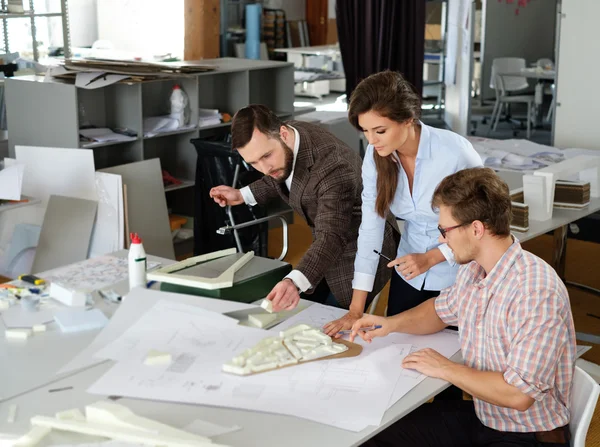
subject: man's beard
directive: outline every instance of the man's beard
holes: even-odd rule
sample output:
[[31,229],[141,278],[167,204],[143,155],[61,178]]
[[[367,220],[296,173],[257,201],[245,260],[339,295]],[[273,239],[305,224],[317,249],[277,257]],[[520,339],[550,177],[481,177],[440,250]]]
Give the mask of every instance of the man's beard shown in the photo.
[[282,140],[280,140],[283,149],[285,154],[285,163],[283,168],[283,175],[277,178],[271,177],[278,183],[284,183],[290,176],[292,172],[294,159],[294,154],[292,149]]

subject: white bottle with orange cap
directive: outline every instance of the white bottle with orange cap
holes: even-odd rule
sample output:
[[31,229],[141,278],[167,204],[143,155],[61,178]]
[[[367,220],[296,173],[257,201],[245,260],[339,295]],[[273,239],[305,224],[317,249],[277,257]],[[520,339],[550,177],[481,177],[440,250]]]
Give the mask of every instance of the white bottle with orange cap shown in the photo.
[[130,290],[136,287],[141,287],[146,288],[147,284],[146,273],[147,264],[146,255],[141,239],[137,233],[130,233],[131,243],[128,256],[129,281]]

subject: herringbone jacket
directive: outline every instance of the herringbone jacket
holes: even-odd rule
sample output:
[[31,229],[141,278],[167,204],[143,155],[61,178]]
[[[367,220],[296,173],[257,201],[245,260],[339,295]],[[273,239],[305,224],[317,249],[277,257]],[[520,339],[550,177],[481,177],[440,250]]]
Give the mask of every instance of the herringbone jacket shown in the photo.
[[[304,255],[296,269],[303,273],[314,288],[306,291],[309,295],[324,277],[338,303],[345,308],[349,307],[352,295],[352,284],[359,226],[361,222],[361,200],[362,186],[361,171],[362,161],[359,155],[340,140],[320,126],[304,122],[292,121],[287,123],[299,132],[300,140],[290,193],[284,183],[278,183],[268,176],[251,184],[250,188],[258,204],[263,205],[279,195],[299,215],[304,219],[312,230],[313,242]],[[387,261],[382,260],[379,264],[373,291],[368,296],[367,305],[390,279],[391,270],[386,267]],[[386,225],[383,247],[373,247],[391,258],[395,258],[397,246],[392,225],[389,221]]]

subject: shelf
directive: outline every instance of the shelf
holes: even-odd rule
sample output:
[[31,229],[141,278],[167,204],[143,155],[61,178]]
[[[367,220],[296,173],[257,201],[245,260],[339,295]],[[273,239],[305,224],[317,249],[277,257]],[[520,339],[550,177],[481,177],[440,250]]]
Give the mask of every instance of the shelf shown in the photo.
[[160,132],[150,136],[144,136],[144,139],[148,140],[149,139],[153,139],[168,136],[188,133],[197,131],[200,128],[196,126],[195,127],[191,127],[164,132]]
[[217,124],[213,125],[205,126],[200,126],[199,129],[201,131],[210,129],[221,128],[231,126],[231,120],[230,122]]
[[191,180],[182,180],[182,183],[178,185],[173,185],[165,187],[165,192],[169,192],[172,191],[191,187],[195,186],[195,181]]
[[80,148],[89,149],[90,149],[115,145],[123,144],[135,141],[139,140],[138,139],[137,137],[131,137],[131,139],[125,140],[114,141],[104,142],[90,142],[86,143],[80,142]]
[[22,18],[41,17],[58,17],[62,16],[62,13],[41,13],[31,14],[28,12],[24,12],[26,13],[0,13],[0,19]]

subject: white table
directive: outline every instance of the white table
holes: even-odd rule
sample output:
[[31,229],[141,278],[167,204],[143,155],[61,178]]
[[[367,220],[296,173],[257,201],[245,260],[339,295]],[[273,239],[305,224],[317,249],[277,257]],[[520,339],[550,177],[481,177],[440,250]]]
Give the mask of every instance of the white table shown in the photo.
[[[112,366],[112,362],[106,362],[61,375],[54,375],[60,368],[93,340],[99,331],[71,335],[52,330],[17,346],[0,339],[0,364],[3,377],[6,371],[12,371],[11,375],[0,379],[4,400],[0,400],[0,433],[21,435],[29,430],[31,417],[38,415],[52,416],[59,411],[75,408],[82,409],[86,405],[102,399],[98,396],[89,394],[85,391]],[[118,400],[140,415],[182,428],[197,418],[225,426],[240,425],[242,430],[216,437],[214,441],[234,446],[260,445],[265,446],[280,446],[283,438],[288,446],[317,445],[326,442],[328,446],[357,446],[398,420],[449,386],[447,382],[437,379],[427,378],[388,410],[380,426],[368,428],[356,433],[290,416],[206,406],[159,402],[125,398]],[[56,443],[82,443],[91,439],[80,435],[53,432],[41,445],[48,445]],[[118,305],[97,301],[98,306],[110,317]],[[17,405],[17,416],[14,423],[7,423],[7,415],[12,405]],[[123,281],[111,287],[120,293],[127,293],[127,282]],[[160,261],[166,266],[174,261],[149,256],[151,261]],[[463,360],[458,352],[452,359],[458,362]],[[65,391],[49,392],[64,387],[73,387]],[[126,251],[117,254],[124,257]],[[11,365],[6,370],[3,365]]]
[[[553,208],[552,218],[544,221],[529,220],[529,230],[525,232],[513,231],[514,235],[522,242],[529,240],[552,231],[554,235],[553,260],[552,264],[561,279],[567,283],[565,279],[566,248],[569,224],[588,216],[600,210],[600,198],[591,198],[590,203],[587,207],[580,209],[569,209]],[[508,184],[510,189],[522,188],[523,184],[522,176],[526,173],[511,171],[497,171],[498,175]],[[582,285],[570,283],[573,285],[580,286]]]
[[[242,430],[216,437],[214,441],[228,445],[243,447],[254,445],[264,447],[280,447],[284,438],[286,447],[301,447],[325,444],[329,447],[338,447],[358,446],[393,423],[412,411],[449,386],[447,382],[437,379],[428,378],[408,393],[386,412],[380,426],[367,428],[360,432],[356,433],[290,416],[217,407],[171,403],[125,398],[117,400],[139,415],[155,419],[161,422],[182,428],[197,418],[225,426],[240,425]],[[86,389],[113,365],[107,363],[97,365],[8,401],[0,402],[0,433],[13,434],[24,434],[30,427],[30,418],[36,415],[53,415],[57,412],[73,408],[83,409],[85,405],[101,400],[100,397],[86,393]],[[45,441],[45,445],[57,443],[85,443],[87,438],[79,435],[53,432]],[[16,421],[11,424],[7,423],[6,418],[9,408],[13,404],[18,405]],[[73,388],[65,391],[49,392],[49,390],[72,386]],[[458,362],[462,360],[459,353],[451,359]]]
[[[49,324],[47,332],[31,337],[27,341],[13,340],[6,340],[3,335],[5,328],[2,318],[0,318],[0,359],[0,402],[22,394],[37,388],[57,381],[62,378],[72,376],[76,371],[65,374],[55,374],[79,352],[89,345],[101,330],[95,330],[69,334],[63,334],[54,323]],[[119,304],[107,302],[94,294],[96,306],[110,319]],[[118,293],[124,295],[129,291],[128,280],[124,280],[110,287]],[[151,262],[159,262],[164,266],[175,263],[169,259],[152,256],[147,256]],[[119,257],[127,257],[127,251],[123,250],[112,254]]]
[[533,79],[544,80],[549,80],[554,81],[556,78],[556,70],[548,70],[526,69],[521,69],[523,70],[512,72],[505,72],[501,73],[501,76],[509,76],[524,77]]

